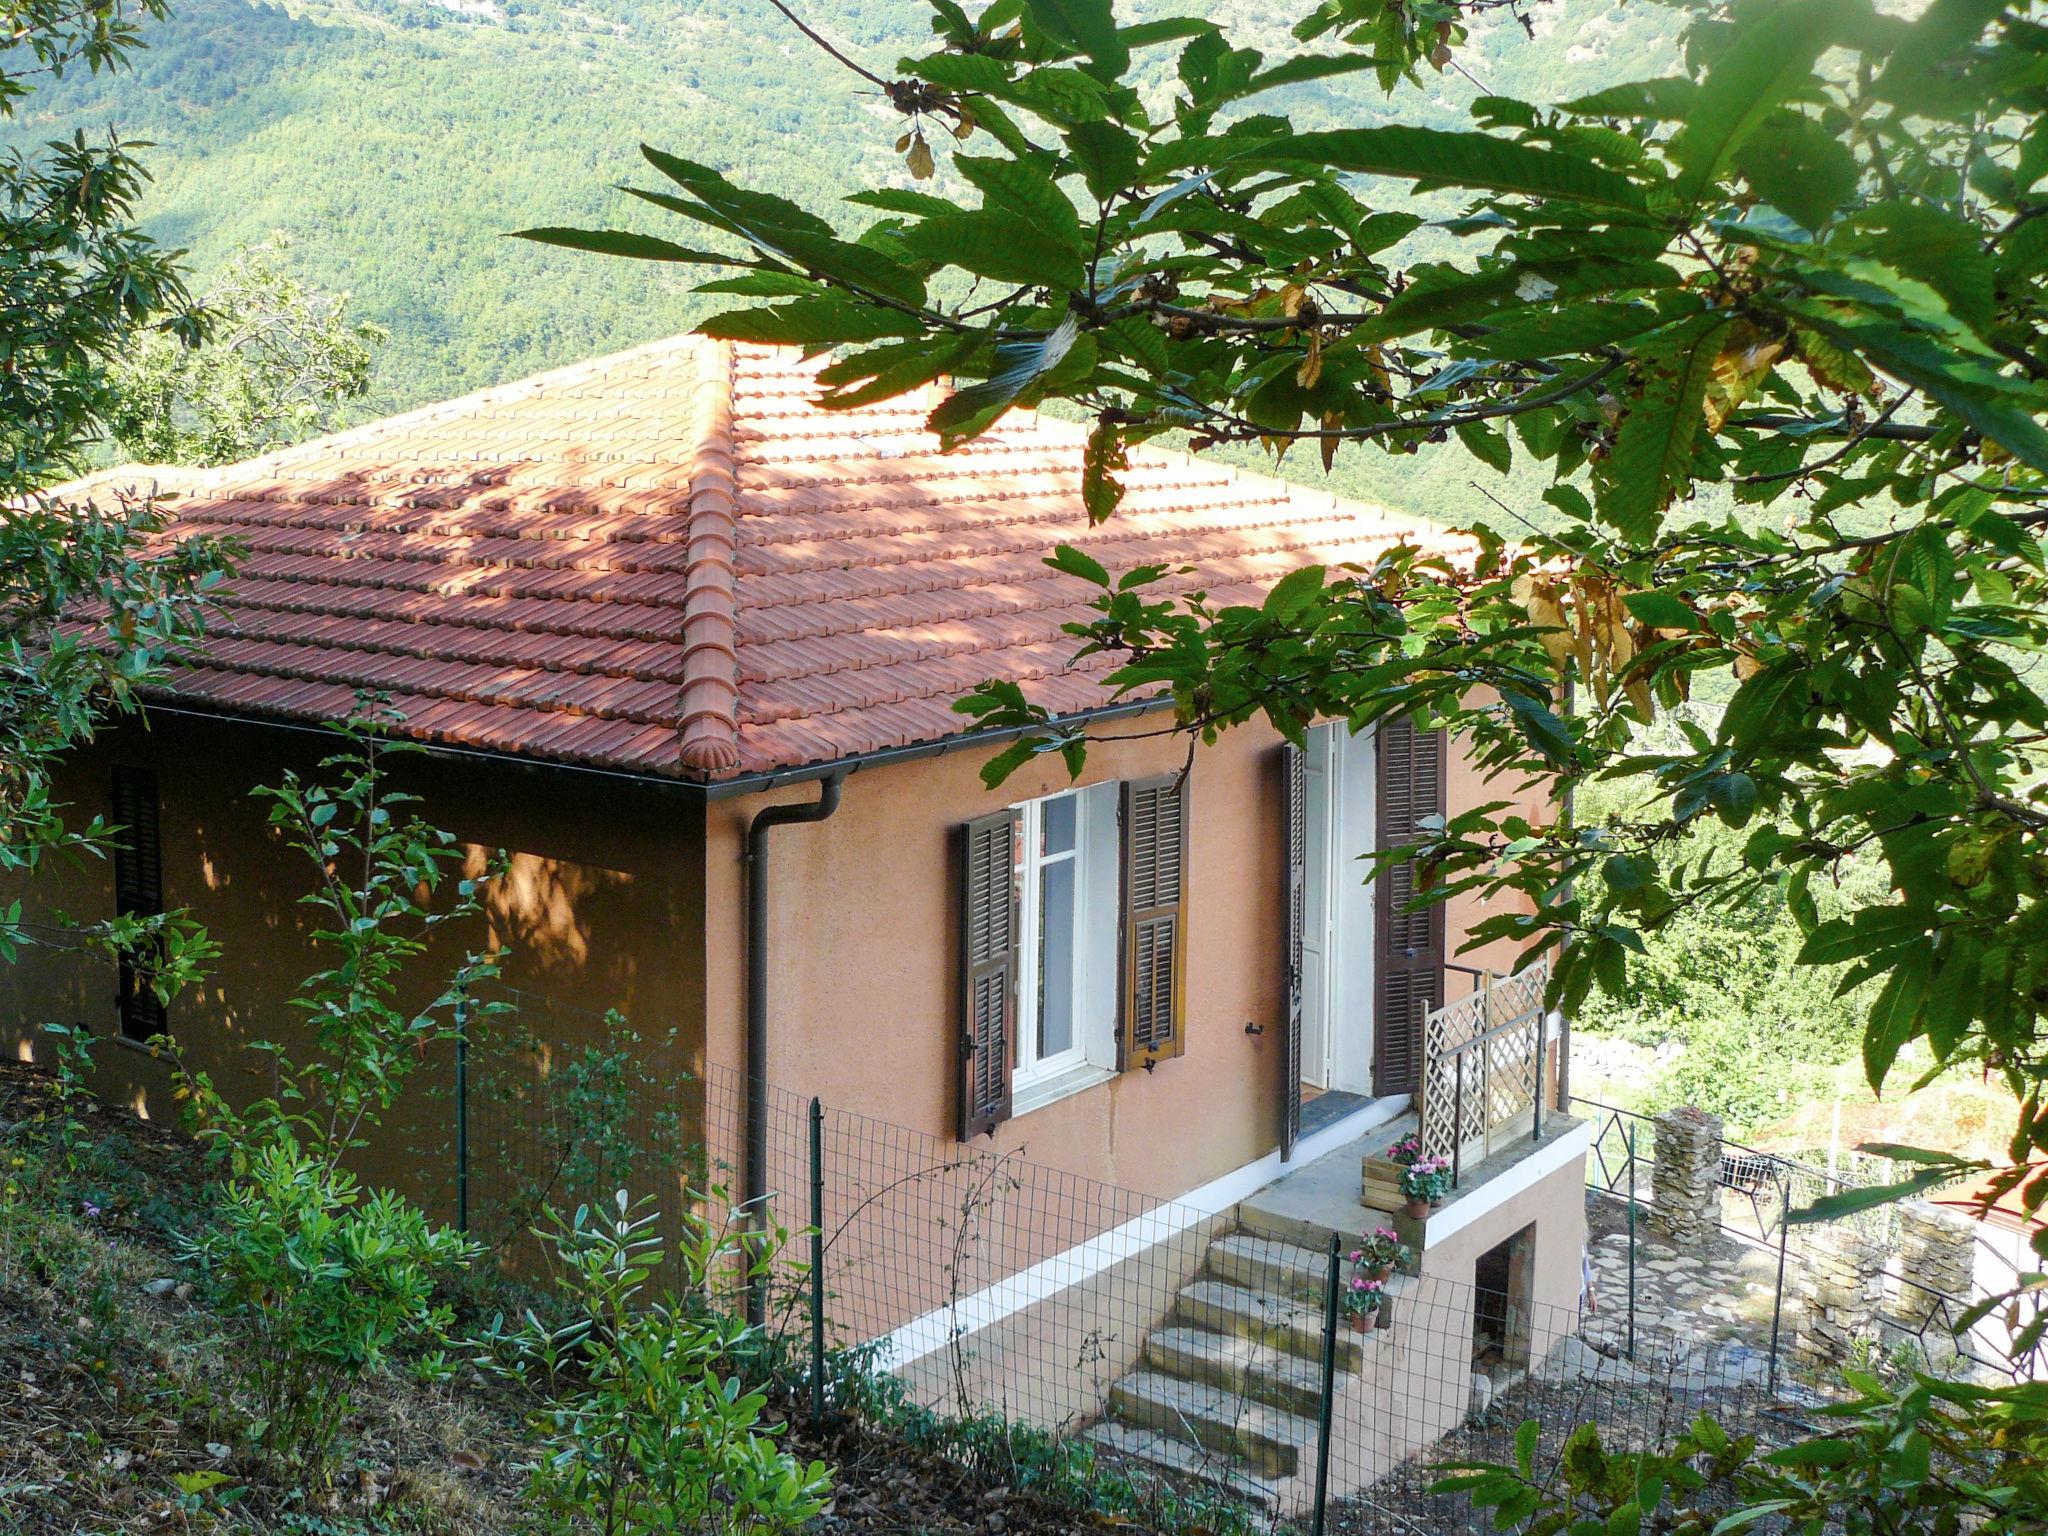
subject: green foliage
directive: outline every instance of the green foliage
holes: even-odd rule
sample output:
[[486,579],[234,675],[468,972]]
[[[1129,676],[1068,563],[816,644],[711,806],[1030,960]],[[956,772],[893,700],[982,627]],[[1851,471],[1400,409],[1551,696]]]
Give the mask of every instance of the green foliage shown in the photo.
[[1758,1529],[1806,1536],[1944,1536],[1963,1529],[2003,1536],[2042,1532],[2048,1503],[2048,1389],[2038,1382],[1991,1392],[1910,1375],[1891,1382],[1863,1371],[1851,1371],[1851,1400],[1822,1409],[1823,1433],[1767,1451],[1751,1436],[1735,1440],[1704,1414],[1666,1450],[1627,1453],[1607,1448],[1590,1422],[1576,1430],[1551,1468],[1537,1465],[1538,1424],[1521,1425],[1514,1464],[1459,1463],[1435,1490],[1467,1493],[1479,1508],[1492,1511],[1494,1530],[1617,1536],[1654,1529],[1676,1536],[1724,1536]]
[[501,1193],[476,1229],[495,1250],[542,1223],[546,1213],[601,1201],[607,1188],[660,1178],[702,1188],[709,1175],[701,1147],[685,1145],[678,1097],[688,1081],[674,1054],[673,1032],[661,1040],[646,1039],[615,1009],[598,1021],[597,1035],[569,1045],[566,1038],[579,1024],[546,1012],[531,1018],[519,1004],[478,997],[468,1005],[487,1021],[482,1029],[469,1028],[470,1091],[493,1104],[490,1123],[495,1129],[480,1151]]
[[362,1144],[425,1060],[428,1045],[452,1041],[465,1022],[494,1011],[472,1000],[474,987],[498,973],[491,957],[469,953],[421,1008],[405,1007],[402,985],[438,930],[479,916],[485,883],[503,866],[502,855],[476,876],[462,872],[463,853],[450,835],[407,810],[419,798],[391,788],[385,759],[419,749],[380,736],[392,717],[381,700],[365,695],[355,716],[332,727],[343,744],[318,765],[325,781],[306,781],[289,771],[279,785],[255,792],[270,803],[269,822],[315,871],[315,887],[299,899],[313,914],[312,944],[329,962],[306,979],[291,1001],[303,1017],[311,1048],[300,1059],[270,1039],[251,1043],[278,1058],[277,1093],[242,1112],[228,1103],[205,1073],[180,1069],[180,1088],[200,1129],[215,1138],[239,1171],[249,1151],[282,1136],[294,1137],[331,1165]]
[[[1738,1135],[1755,1129],[1830,1091],[1832,1067],[1856,1059],[1869,988],[1839,991],[1846,969],[1795,963],[1806,938],[1787,895],[1788,880],[1758,882],[1729,903],[1675,902],[1642,935],[1642,950],[1631,958],[1625,996],[1594,990],[1583,1001],[1573,1027],[1615,1034],[1646,1045],[1680,1044],[1679,1057],[1660,1070],[1640,1108],[1653,1112],[1688,1102],[1723,1117]],[[1716,819],[1699,822],[1684,836],[1611,856],[1586,879],[1590,905],[1626,900],[1653,883],[1666,890],[1696,885],[1694,877],[1741,865],[1746,835]],[[1870,859],[1851,855],[1811,897],[1813,914],[1832,916],[1885,900],[1881,872]],[[1634,810],[1603,784],[1593,784],[1574,807],[1582,825],[1624,842],[1635,839]],[[1637,749],[1648,752],[1684,750],[1684,737],[1666,720],[1644,734]],[[1684,715],[1712,728],[1717,712],[1694,705]]]
[[348,317],[349,297],[316,291],[288,270],[289,237],[279,231],[258,245],[237,250],[200,297],[208,322],[204,340],[194,348],[159,332],[142,338],[116,361],[111,375],[114,398],[109,424],[117,456],[150,464],[218,464],[236,461],[334,427],[345,404],[368,394],[376,351],[389,337],[383,327]]
[[[761,1423],[767,1394],[722,1371],[753,1333],[747,1325],[674,1294],[651,1300],[647,1286],[664,1261],[656,1211],[618,1191],[610,1213],[580,1207],[568,1221],[555,1214],[542,1234],[558,1261],[561,1294],[571,1321],[553,1326],[530,1312],[515,1326],[499,1318],[479,1343],[480,1365],[540,1397],[533,1421],[543,1446],[528,1475],[543,1530],[641,1536],[678,1531],[793,1531],[817,1514],[831,1488],[828,1471],[777,1449],[774,1431]],[[775,1259],[772,1244],[691,1219],[680,1247],[688,1297],[696,1297],[732,1270],[746,1277],[767,1274]]]
[[[109,829],[103,822],[69,829],[50,793],[54,761],[109,714],[135,708],[137,689],[157,675],[168,652],[196,638],[230,550],[196,541],[149,549],[164,520],[143,498],[61,507],[40,493],[79,465],[110,409],[106,368],[154,327],[187,342],[199,331],[173,257],[132,226],[134,207],[146,178],[129,140],[80,132],[66,140],[0,155],[0,477],[0,707],[0,875],[30,874],[49,857],[102,852]],[[0,63],[0,123],[18,123],[33,114],[32,93],[68,77],[116,71],[135,44],[139,20],[164,15],[163,0],[4,0],[0,18],[11,47]],[[87,940],[151,950],[179,921],[170,917],[89,932]],[[0,961],[32,941],[16,903],[0,906]]]
[[451,1316],[434,1294],[444,1273],[468,1263],[470,1248],[458,1233],[431,1225],[418,1209],[389,1190],[363,1197],[354,1179],[323,1156],[282,1135],[243,1149],[240,1172],[226,1183],[212,1218],[185,1242],[185,1258],[196,1264],[218,1307],[244,1328],[237,1359],[243,1383],[258,1408],[252,1434],[269,1453],[298,1470],[312,1488],[324,1491],[354,1386],[366,1373],[387,1365],[396,1351],[442,1338]]

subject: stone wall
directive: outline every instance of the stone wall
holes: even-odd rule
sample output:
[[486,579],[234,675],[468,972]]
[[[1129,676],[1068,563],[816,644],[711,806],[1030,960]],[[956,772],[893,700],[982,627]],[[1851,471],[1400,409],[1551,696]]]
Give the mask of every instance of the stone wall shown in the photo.
[[1896,1207],[1896,1247],[1900,1268],[1889,1284],[1881,1313],[1886,1323],[1923,1341],[1931,1358],[1939,1360],[1957,1352],[1950,1330],[1958,1319],[1958,1310],[1974,1296],[1976,1225],[1963,1213],[1921,1201],[1906,1201]]
[[1804,1261],[1788,1270],[1784,1317],[1789,1330],[1789,1352],[1796,1358],[1814,1367],[1829,1367],[1849,1358],[1857,1341],[1877,1337],[1879,1311],[1885,1297],[1885,1249],[1879,1241],[1843,1224],[1813,1228]]
[[1682,1248],[1704,1247],[1713,1241],[1719,1227],[1722,1120],[1691,1106],[1681,1106],[1656,1117],[1654,1142],[1653,1205],[1648,1217],[1651,1227]]

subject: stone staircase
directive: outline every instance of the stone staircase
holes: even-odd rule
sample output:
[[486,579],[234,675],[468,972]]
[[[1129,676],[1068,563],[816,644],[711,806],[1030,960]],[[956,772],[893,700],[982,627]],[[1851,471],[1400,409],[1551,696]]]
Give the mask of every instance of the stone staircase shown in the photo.
[[[1099,1448],[1177,1476],[1198,1478],[1265,1505],[1276,1503],[1280,1483],[1311,1467],[1320,1397],[1328,1252],[1242,1230],[1218,1238],[1210,1245],[1201,1272],[1178,1292],[1168,1320],[1148,1338],[1138,1367],[1111,1387],[1106,1416],[1087,1433]],[[1340,1325],[1335,1362],[1339,1372],[1357,1372],[1369,1350],[1390,1336],[1386,1330],[1361,1333]]]

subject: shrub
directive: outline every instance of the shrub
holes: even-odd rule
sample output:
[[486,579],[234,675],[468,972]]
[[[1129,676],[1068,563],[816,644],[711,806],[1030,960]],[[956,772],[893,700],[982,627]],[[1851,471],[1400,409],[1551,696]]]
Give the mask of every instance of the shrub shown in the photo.
[[[559,1262],[572,1321],[551,1327],[530,1311],[516,1328],[498,1318],[480,1342],[479,1365],[539,1395],[534,1421],[544,1452],[528,1474],[544,1530],[552,1532],[600,1531],[605,1536],[642,1536],[679,1531],[792,1531],[818,1513],[830,1488],[828,1470],[782,1451],[761,1419],[767,1396],[722,1371],[748,1344],[753,1331],[740,1321],[675,1298],[646,1299],[647,1283],[663,1261],[655,1211],[618,1192],[615,1213],[595,1217],[587,1206],[539,1233]],[[691,1222],[681,1249],[688,1293],[701,1294],[726,1272],[766,1273],[774,1251],[762,1241]]]
[[287,1136],[248,1151],[243,1171],[226,1183],[209,1228],[184,1242],[185,1257],[197,1263],[220,1311],[241,1323],[247,1339],[238,1370],[259,1416],[252,1432],[267,1452],[299,1468],[311,1488],[324,1490],[354,1384],[405,1346],[442,1337],[450,1316],[434,1297],[438,1277],[468,1261],[470,1247],[457,1232],[432,1225],[416,1206],[387,1190],[363,1198],[352,1176],[308,1152]]

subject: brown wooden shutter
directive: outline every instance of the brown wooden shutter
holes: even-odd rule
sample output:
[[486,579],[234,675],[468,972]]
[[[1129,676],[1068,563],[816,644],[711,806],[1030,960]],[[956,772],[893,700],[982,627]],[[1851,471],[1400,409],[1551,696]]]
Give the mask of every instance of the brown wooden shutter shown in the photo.
[[[1420,1080],[1422,1023],[1426,1014],[1443,1003],[1445,964],[1445,909],[1440,903],[1408,911],[1416,886],[1412,860],[1381,867],[1376,884],[1376,983],[1374,1090],[1379,1095],[1414,1093]],[[1377,733],[1377,847],[1382,850],[1406,846],[1423,837],[1423,819],[1443,815],[1446,803],[1446,742],[1443,732],[1419,733],[1410,718],[1383,721]]]
[[[120,827],[114,843],[115,912],[122,916],[155,917],[164,911],[158,786],[152,770],[119,764],[113,770],[109,819]],[[165,1008],[151,987],[146,970],[125,953],[119,965],[117,1006],[121,1032],[130,1039],[146,1040],[165,1032]]]
[[1123,785],[1123,923],[1121,1067],[1126,1070],[1180,1055],[1184,1047],[1185,935],[1185,891],[1188,841],[1186,777],[1169,775]]
[[1283,1158],[1290,1157],[1299,1138],[1302,1106],[1302,1038],[1304,1003],[1304,951],[1306,911],[1307,833],[1306,753],[1290,742],[1282,745],[1282,766],[1285,788],[1286,846],[1285,852],[1286,952],[1285,1045],[1281,1089]]
[[1017,1004],[1019,911],[1016,870],[1019,818],[1014,810],[970,821],[960,831],[961,869],[962,996],[959,1047],[960,1080],[959,1136],[964,1141],[989,1132],[1011,1115],[1011,1060]]

